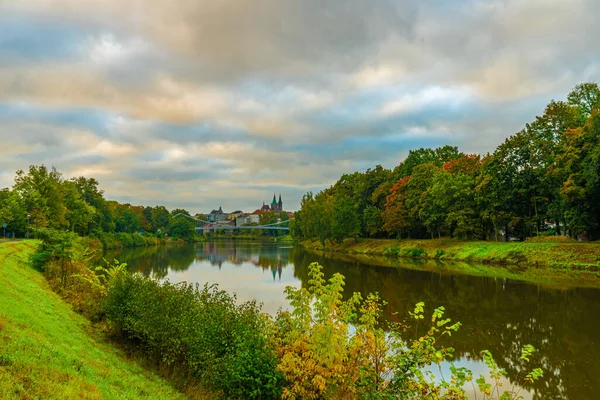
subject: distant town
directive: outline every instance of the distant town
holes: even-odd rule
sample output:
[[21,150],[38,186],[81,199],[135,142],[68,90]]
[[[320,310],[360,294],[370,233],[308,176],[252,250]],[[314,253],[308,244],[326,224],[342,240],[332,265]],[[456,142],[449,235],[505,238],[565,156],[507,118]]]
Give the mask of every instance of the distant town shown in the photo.
[[222,206],[218,209],[214,209],[209,213],[205,215],[200,214],[196,214],[195,218],[200,221],[204,221],[206,227],[217,226],[223,227],[232,226],[255,225],[259,225],[261,221],[261,215],[270,213],[273,218],[270,218],[270,222],[277,222],[291,218],[294,213],[284,211],[282,198],[280,193],[278,200],[274,193],[271,204],[267,204],[263,202],[262,206],[250,213],[238,210],[228,213],[222,210]]

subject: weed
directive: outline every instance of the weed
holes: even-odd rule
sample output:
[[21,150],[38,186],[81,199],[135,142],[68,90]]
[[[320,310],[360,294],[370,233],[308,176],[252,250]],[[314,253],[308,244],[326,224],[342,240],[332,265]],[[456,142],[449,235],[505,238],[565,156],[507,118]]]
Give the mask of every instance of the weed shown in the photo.
[[13,364],[14,363],[14,359],[8,355],[0,355],[0,366],[9,366]]
[[415,247],[411,248],[408,248],[404,250],[404,254],[409,257],[416,258],[427,257],[427,253],[425,251],[422,247]]
[[399,257],[400,253],[400,249],[398,247],[394,247],[390,246],[391,247],[385,247],[383,250],[383,255],[387,257],[395,257],[395,258]]

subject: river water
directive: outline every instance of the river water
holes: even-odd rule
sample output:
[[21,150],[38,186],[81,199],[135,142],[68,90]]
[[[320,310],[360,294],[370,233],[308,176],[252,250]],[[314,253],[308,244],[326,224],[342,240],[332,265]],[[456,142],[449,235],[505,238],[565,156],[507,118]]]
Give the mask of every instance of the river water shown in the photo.
[[491,351],[500,367],[507,370],[509,377],[515,377],[519,371],[520,350],[524,344],[532,344],[538,351],[532,359],[531,366],[540,366],[544,371],[544,377],[534,385],[524,386],[521,393],[525,399],[600,399],[600,289],[585,288],[554,289],[517,281],[452,273],[449,265],[430,266],[425,271],[410,261],[399,261],[393,266],[380,266],[339,255],[313,253],[289,244],[234,241],[216,241],[190,245],[128,249],[107,253],[104,257],[128,263],[130,270],[173,282],[217,283],[221,289],[236,293],[241,301],[255,299],[263,303],[263,311],[275,314],[279,308],[289,307],[283,291],[285,286],[304,287],[308,286],[308,265],[316,260],[323,266],[326,278],[337,272],[346,276],[345,297],[354,292],[368,293],[377,292],[387,303],[384,312],[386,320],[404,320],[417,302],[424,301],[429,314],[437,305],[446,307],[446,316],[463,324],[459,331],[443,341],[442,345],[455,347],[455,363],[472,369],[477,374],[486,370],[479,353],[486,348]]

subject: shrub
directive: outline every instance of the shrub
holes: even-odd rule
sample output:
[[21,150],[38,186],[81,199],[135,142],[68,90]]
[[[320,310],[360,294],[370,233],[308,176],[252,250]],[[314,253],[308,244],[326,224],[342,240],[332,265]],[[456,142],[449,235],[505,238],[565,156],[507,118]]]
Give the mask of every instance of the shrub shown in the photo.
[[446,254],[447,253],[443,250],[439,249],[437,250],[436,251],[435,258],[438,259],[439,259],[443,258]]
[[526,238],[524,242],[543,243],[562,243],[575,241],[567,236],[543,235],[543,234],[538,236]]
[[397,247],[392,246],[388,246],[383,249],[383,255],[389,257],[399,257],[400,253],[400,249]]
[[83,314],[92,320],[99,320],[102,316],[102,312],[99,301],[106,295],[106,290],[110,280],[125,269],[125,265],[116,264],[103,267],[92,266],[91,261],[101,249],[97,241],[79,237],[73,233],[46,229],[38,229],[34,232],[41,241],[36,250],[30,257],[30,262],[33,267],[43,272],[51,287],[73,306],[75,310]]
[[428,255],[427,254],[423,248],[419,247],[413,247],[415,248],[411,248],[404,250],[405,255],[414,258],[426,257]]
[[526,256],[522,251],[518,250],[512,250],[507,253],[507,254],[505,258],[506,261],[512,264],[519,265],[523,264],[527,261],[527,257]]
[[[346,301],[342,300],[344,277],[338,273],[326,282],[320,265],[314,263],[309,266],[309,288],[285,288],[293,310],[280,312],[277,316],[274,337],[278,356],[280,360],[279,369],[288,381],[283,392],[283,398],[328,398],[411,399],[467,399],[464,384],[473,381],[473,374],[469,369],[451,366],[451,376],[449,381],[437,379],[431,372],[433,364],[438,366],[453,354],[453,348],[439,347],[439,340],[459,330],[460,323],[451,324],[450,318],[444,318],[444,307],[436,308],[429,319],[430,323],[424,336],[408,342],[402,324],[392,324],[387,331],[379,326],[383,303],[376,294],[370,294],[364,302],[359,294],[355,293]],[[490,372],[491,384],[481,375],[475,381],[484,399],[510,400],[520,398],[512,390],[502,393],[500,378],[507,373],[499,368],[487,350],[481,354]],[[420,302],[409,315],[419,325],[425,321],[425,304]],[[534,350],[531,345],[525,345],[521,359],[524,368]],[[541,376],[541,370],[536,368],[523,377],[530,384]]]
[[160,283],[143,276],[126,274],[116,279],[110,286],[104,307],[108,320],[119,329],[129,342],[143,349],[150,358],[168,366],[183,365],[193,377],[224,397],[233,398],[280,398],[283,380],[276,368],[278,362],[266,334],[271,328],[272,320],[262,315],[256,302],[247,302],[237,306],[236,298],[214,286],[201,288],[197,285]]
[[141,235],[136,233],[132,234],[130,233],[120,232],[118,233],[96,233],[93,238],[100,241],[104,249],[116,249],[134,247],[139,247],[159,245],[165,241],[149,234],[145,235]]

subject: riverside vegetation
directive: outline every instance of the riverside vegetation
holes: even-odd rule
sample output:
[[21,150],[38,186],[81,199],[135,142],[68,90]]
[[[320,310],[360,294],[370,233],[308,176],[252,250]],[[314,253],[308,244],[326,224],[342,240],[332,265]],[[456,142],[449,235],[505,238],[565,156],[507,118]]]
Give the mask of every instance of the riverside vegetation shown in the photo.
[[[186,398],[157,375],[125,357],[123,351],[103,340],[86,318],[73,312],[70,306],[52,291],[42,275],[27,266],[29,256],[35,252],[37,244],[31,241],[0,243],[0,398],[5,399],[136,399],[182,399]],[[74,281],[69,280],[65,289],[71,292],[71,285]]]
[[451,238],[463,240],[523,240],[528,237],[567,236],[572,239],[600,239],[600,89],[596,83],[585,83],[576,86],[565,101],[551,101],[540,116],[498,146],[494,152],[483,156],[463,153],[456,147],[448,146],[432,149],[411,150],[403,161],[391,170],[378,166],[363,173],[344,174],[334,185],[314,195],[310,192],[305,195],[291,225],[291,233],[296,239],[340,243],[347,238]]
[[[451,377],[434,377],[429,368],[447,360],[453,349],[442,346],[444,338],[460,328],[460,322],[452,323],[441,306],[427,313],[423,303],[417,303],[406,325],[397,323],[384,326],[380,323],[382,302],[375,293],[363,299],[358,293],[343,301],[344,276],[336,274],[327,281],[318,263],[310,266],[310,283],[308,288],[285,288],[292,310],[281,311],[274,317],[264,314],[255,302],[238,303],[235,296],[211,286],[163,283],[141,275],[128,273],[122,264],[116,263],[100,267],[89,263],[89,250],[76,235],[45,230],[38,233],[43,240],[31,257],[31,265],[43,272],[51,286],[78,310],[103,329],[115,341],[122,343],[189,397],[208,398],[342,398],[467,399],[464,385],[474,385],[482,399],[515,399],[519,397],[519,389],[502,385],[503,372],[487,351],[482,354],[490,372],[488,376],[477,376],[461,366],[451,366]],[[522,388],[542,376],[542,371],[527,364],[534,349],[530,346],[524,346],[518,376],[513,377]],[[12,353],[2,354],[2,379],[11,382],[17,379]],[[45,382],[33,376],[29,385],[39,389]],[[8,336],[1,339],[14,348],[17,344]],[[416,329],[417,335],[410,339],[409,327]],[[4,325],[12,328],[12,313]],[[9,290],[6,297],[15,299],[15,294]],[[22,389],[11,383],[14,393]],[[12,263],[11,271],[20,269]],[[97,397],[111,397],[104,392]]]
[[401,258],[426,259],[445,261],[455,261],[499,265],[508,265],[523,270],[545,268],[555,271],[582,272],[588,272],[590,276],[598,276],[600,269],[600,243],[589,243],[575,242],[565,237],[550,236],[552,237],[536,237],[520,242],[466,241],[451,239],[408,240],[382,239],[366,239],[354,240],[348,239],[340,243],[330,242],[324,245],[319,240],[306,240],[301,243],[303,247],[314,250],[324,250],[350,254],[388,257],[392,259]]

